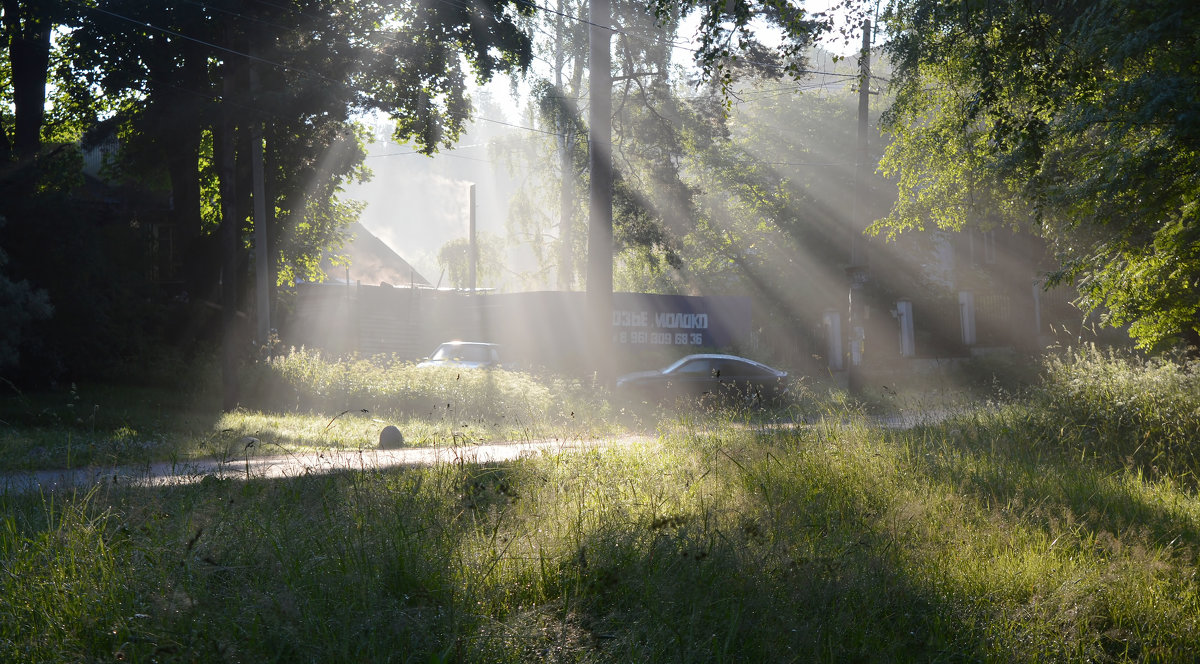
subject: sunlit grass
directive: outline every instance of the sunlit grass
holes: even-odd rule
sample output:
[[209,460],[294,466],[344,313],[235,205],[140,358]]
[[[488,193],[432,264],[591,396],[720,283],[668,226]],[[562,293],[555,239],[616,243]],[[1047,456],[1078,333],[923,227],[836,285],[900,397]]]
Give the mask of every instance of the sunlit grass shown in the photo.
[[745,425],[805,421],[846,395],[818,395],[797,379],[788,400],[765,409],[756,404],[629,403],[615,399],[606,389],[583,380],[548,374],[445,368],[418,368],[411,363],[387,358],[338,360],[300,349],[242,368],[241,407],[223,413],[212,394],[115,386],[73,386],[65,392],[31,395],[15,394],[0,402],[0,458],[9,470],[143,464],[149,462],[299,453],[332,449],[362,449],[377,446],[381,429],[391,424],[401,429],[406,446],[466,445],[502,441],[571,440],[631,431],[654,432],[677,421],[739,422]]
[[73,386],[66,392],[32,395],[14,394],[3,400],[0,418],[0,458],[8,469],[53,468],[129,464],[211,457],[292,453],[328,449],[360,449],[378,445],[380,429],[390,424],[399,427],[408,446],[576,438],[612,433],[625,424],[611,410],[604,391],[566,377],[499,371],[416,368],[412,363],[388,360],[327,360],[312,352],[300,350],[242,368],[241,407],[223,414],[213,398],[201,398],[190,392],[107,386]]
[[[195,485],[153,489],[104,489],[86,494],[0,496],[0,655],[13,661],[223,661],[228,660],[541,662],[884,661],[1186,661],[1200,650],[1200,505],[1191,468],[1152,457],[1125,453],[1127,442],[1105,438],[1118,430],[1188,445],[1190,420],[1155,417],[1167,408],[1131,411],[1104,403],[1135,396],[1165,368],[1087,354],[1047,365],[1082,382],[1108,380],[1111,387],[1088,386],[1091,403],[1068,406],[1084,387],[1054,376],[1023,400],[964,411],[909,429],[881,428],[855,408],[829,410],[812,425],[765,426],[730,413],[689,412],[661,421],[658,440],[611,448],[533,456],[502,463],[465,463],[269,480],[205,480]],[[281,414],[247,411],[216,418],[208,435],[248,436],[282,445],[369,445],[377,413]],[[1190,382],[1180,380],[1151,403],[1187,401]],[[453,419],[430,420],[432,437]]]
[[[830,412],[814,426],[748,427],[735,418],[681,417],[654,442],[479,465],[464,463],[275,480],[206,480],[199,485],[54,497],[11,496],[0,499],[0,593],[13,600],[0,608],[0,656],[26,661],[109,659],[187,661],[257,660],[542,662],[887,661],[1184,661],[1200,649],[1200,507],[1187,474],[1147,473],[1134,458],[1106,458],[1087,436],[1053,438],[1025,404],[998,405],[905,430],[879,428],[855,412]],[[352,440],[368,417],[348,415],[306,425],[328,428],[330,444]],[[284,437],[289,418],[246,413],[243,427]]]
[[438,420],[446,416],[466,422],[474,421],[498,423],[506,419],[512,426],[529,428],[551,424],[554,428],[600,425],[608,414],[602,391],[579,380],[550,375],[534,375],[517,371],[460,369],[450,367],[420,368],[411,363],[386,358],[339,360],[326,360],[314,351],[296,350],[257,364],[247,372],[246,406],[272,411],[340,413],[345,410],[369,412],[388,417],[404,416]]
[[1041,387],[1032,396],[1030,417],[1034,419],[1045,436],[1074,441],[1074,449],[1083,457],[1134,465],[1147,474],[1172,477],[1196,484],[1200,479],[1200,366],[1194,361],[1130,357],[1083,348],[1049,361]]

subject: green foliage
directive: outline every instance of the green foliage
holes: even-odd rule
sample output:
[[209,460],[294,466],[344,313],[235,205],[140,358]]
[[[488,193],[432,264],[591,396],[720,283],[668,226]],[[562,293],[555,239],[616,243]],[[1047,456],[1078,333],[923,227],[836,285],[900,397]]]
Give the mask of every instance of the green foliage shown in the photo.
[[[235,213],[240,232],[249,239],[254,223],[268,223],[274,271],[280,284],[321,277],[318,267],[323,251],[338,249],[345,227],[357,217],[360,205],[337,200],[345,181],[369,175],[362,167],[364,130],[350,120],[355,113],[381,112],[394,117],[397,141],[413,141],[426,153],[453,143],[470,111],[459,52],[482,80],[499,69],[523,66],[528,60],[526,38],[514,26],[519,11],[503,1],[481,8],[482,16],[467,16],[461,7],[441,5],[416,8],[404,2],[366,3],[290,3],[273,7],[269,19],[259,7],[237,5],[216,13],[188,5],[151,7],[114,0],[96,9],[96,18],[64,39],[78,89],[102,89],[107,99],[125,101],[110,123],[122,136],[119,172],[146,187],[172,191],[180,200],[198,198],[196,208],[180,210],[180,233],[185,241],[213,231],[221,220],[221,190],[215,160],[221,116],[229,116],[239,134],[235,141],[238,187]],[[265,121],[267,220],[251,221],[248,128]],[[162,37],[173,33],[187,36],[177,40]]]
[[[221,254],[214,232],[223,224],[236,236],[237,281],[265,261],[279,285],[320,277],[319,260],[324,251],[337,249],[361,206],[337,199],[345,182],[369,175],[363,167],[365,130],[351,120],[357,114],[381,113],[393,117],[398,141],[411,141],[426,154],[453,143],[468,119],[467,75],[483,81],[498,71],[524,68],[530,60],[529,39],[519,24],[533,6],[508,0],[465,5],[450,3],[375,2],[191,3],[152,3],[112,0],[79,4],[14,0],[0,8],[0,161],[21,152],[18,166],[0,168],[0,187],[8,192],[1,210],[14,225],[114,253],[52,262],[60,272],[37,267],[50,243],[6,244],[15,276],[47,289],[56,305],[55,333],[97,332],[73,348],[47,350],[50,371],[30,360],[27,374],[77,370],[81,378],[112,357],[135,347],[168,316],[188,319],[177,324],[182,343],[192,343],[206,326],[205,314],[171,308],[161,292],[149,292],[152,272],[169,289],[195,302],[216,300]],[[76,187],[82,178],[77,150],[56,145],[37,154],[38,139],[120,146],[102,174],[103,184],[89,181],[89,208],[62,213],[85,196]],[[266,220],[253,215],[250,136],[255,127],[263,129]],[[268,247],[251,247],[255,225],[268,227]],[[171,250],[154,256],[161,228]],[[228,155],[233,172],[217,172]],[[125,245],[100,242],[122,234]]]
[[[660,18],[694,14],[699,20],[696,37],[698,44],[694,59],[704,77],[716,83],[724,93],[731,93],[736,79],[748,74],[759,75],[777,79],[785,75],[796,77],[805,69],[807,51],[817,39],[833,27],[829,14],[813,14],[806,9],[776,0],[732,0],[714,3],[693,0],[677,3],[656,1],[649,5]],[[766,47],[757,33],[764,25],[778,29],[782,39],[773,47]]]
[[[615,18],[628,38],[616,43],[614,97],[620,99],[612,120],[614,176],[612,205],[614,251],[620,272],[622,262],[648,262],[652,270],[678,268],[681,264],[673,235],[690,223],[693,193],[684,183],[679,172],[681,149],[677,124],[682,121],[680,91],[674,87],[670,61],[674,48],[658,36],[676,31],[680,22],[676,14],[655,15],[648,7],[620,7]],[[532,111],[551,135],[521,141],[518,166],[533,170],[509,211],[510,232],[535,252],[541,275],[556,271],[558,287],[569,290],[584,270],[587,236],[583,227],[589,182],[586,128],[577,103],[583,93],[583,69],[588,40],[584,30],[569,28],[552,16],[548,19],[551,37],[538,47],[557,64],[553,79],[534,84]],[[545,252],[541,245],[548,239],[556,244],[554,253]],[[559,159],[551,161],[544,157],[551,148]],[[542,209],[556,210],[548,216]]]
[[[788,75],[798,79],[804,67],[803,51],[829,27],[826,19],[774,1],[759,3],[654,3],[644,8],[619,6],[615,13],[624,37],[616,43],[613,95],[616,100],[613,122],[615,175],[613,197],[614,280],[618,288],[658,292],[687,291],[691,276],[679,270],[688,264],[685,252],[707,257],[715,252],[711,244],[691,253],[682,244],[705,214],[698,206],[703,191],[689,172],[693,155],[729,137],[726,118],[736,77],[778,80]],[[558,134],[554,139],[560,159],[555,165],[544,158],[545,147],[531,149],[527,162],[539,172],[524,189],[510,213],[510,228],[536,243],[555,234],[551,229],[557,224],[559,248],[555,255],[538,254],[542,275],[556,265],[561,289],[571,284],[584,247],[572,223],[583,198],[552,206],[560,213],[543,217],[540,211],[560,192],[569,198],[587,184],[574,181],[585,169],[583,143],[572,139],[583,127],[575,103],[579,93],[579,60],[586,44],[582,34],[568,30],[551,16],[552,39],[541,47],[546,57],[555,60],[554,82],[546,81],[535,87],[538,115],[548,129]],[[701,68],[701,84],[683,80],[672,66],[673,45],[658,35],[678,33],[688,13],[699,16],[697,62]],[[765,25],[781,30],[784,39],[778,49],[766,48],[753,33]],[[752,30],[751,18],[760,21]]]
[[900,202],[876,229],[891,232],[933,224],[945,228],[1036,222],[1062,262],[1054,280],[1079,283],[1083,307],[1104,313],[1106,323],[1126,325],[1144,348],[1161,348],[1180,341],[1194,343],[1200,336],[1200,313],[1195,304],[1198,269],[1193,240],[1200,189],[1192,175],[1200,163],[1200,69],[1194,56],[1200,25],[1188,1],[1164,0],[1149,3],[1118,0],[1065,2],[1054,4],[900,1],[893,3],[886,16],[890,39],[885,48],[894,60],[896,101],[884,121],[894,139],[880,167],[900,184]]
[[[476,241],[475,287],[486,288],[498,282],[504,268],[503,241],[499,238],[487,233],[477,233]],[[457,288],[468,288],[472,286],[469,282],[471,258],[470,254],[471,244],[469,238],[458,238],[445,243],[439,250],[437,256],[438,263],[448,276],[450,286]]]

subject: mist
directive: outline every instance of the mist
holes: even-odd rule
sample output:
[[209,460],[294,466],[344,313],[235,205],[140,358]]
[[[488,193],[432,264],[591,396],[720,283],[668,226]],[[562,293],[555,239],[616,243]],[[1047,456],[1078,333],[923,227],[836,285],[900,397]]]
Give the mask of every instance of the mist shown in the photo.
[[[874,53],[864,152],[859,134],[858,60],[848,41],[812,49],[801,76],[742,80],[721,96],[699,84],[678,51],[674,53],[675,73],[654,95],[626,80],[613,86],[619,104],[614,152],[619,188],[615,212],[618,240],[614,258],[614,291],[679,297],[744,297],[752,311],[749,331],[725,348],[807,373],[826,373],[865,363],[886,371],[1001,349],[1035,349],[1048,343],[1055,325],[1078,324],[1079,312],[1068,305],[1071,293],[1040,294],[1038,285],[1050,266],[1049,257],[1033,238],[1003,229],[982,233],[920,232],[889,239],[865,233],[869,225],[887,216],[896,201],[896,186],[875,171],[888,139],[878,130],[879,116],[887,106],[888,64]],[[346,197],[364,202],[361,222],[436,288],[457,287],[437,255],[449,243],[469,240],[471,189],[474,185],[476,239],[495,247],[501,264],[475,285],[496,295],[560,291],[563,229],[557,139],[540,118],[529,92],[544,65],[537,65],[520,80],[502,77],[474,93],[475,117],[455,147],[427,157],[387,139],[391,127],[377,120],[367,158],[373,179],[346,187]],[[570,339],[588,339],[590,314],[569,309],[522,313],[522,334],[505,334],[514,324],[476,313],[471,324],[446,320],[423,341],[426,346],[442,338],[541,338],[529,327],[571,325]],[[638,136],[639,126],[672,118],[673,130],[694,143],[685,151]],[[696,145],[694,135],[706,105],[727,104],[712,120],[723,124],[725,135]],[[575,238],[586,237],[586,172],[577,183],[571,222]],[[575,270],[585,262],[586,244],[575,239]],[[687,346],[659,349],[664,358],[699,349]],[[568,281],[577,292],[586,288],[581,272]],[[471,305],[496,312],[501,300]],[[852,289],[852,272],[865,280]],[[618,363],[639,362],[637,352]]]

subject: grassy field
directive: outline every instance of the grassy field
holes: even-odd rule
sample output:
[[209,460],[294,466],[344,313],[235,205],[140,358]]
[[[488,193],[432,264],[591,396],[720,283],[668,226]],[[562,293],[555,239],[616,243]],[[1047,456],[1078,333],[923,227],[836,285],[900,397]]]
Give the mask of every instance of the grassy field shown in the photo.
[[[225,414],[219,408],[219,380],[208,371],[184,388],[73,385],[67,390],[35,395],[13,393],[0,400],[0,466],[10,469],[61,468],[94,465],[125,465],[226,456],[232,454],[271,455],[330,449],[357,449],[377,446],[380,429],[391,423],[403,430],[407,446],[418,446],[590,436],[612,433],[624,427],[653,427],[649,419],[610,407],[606,399],[581,381],[513,372],[460,371],[452,369],[418,369],[411,364],[361,360],[325,362],[312,352],[296,351],[242,370],[241,408]],[[249,437],[261,442],[247,451],[244,441]]]
[[[192,486],[0,497],[0,657],[14,661],[780,662],[797,661],[1192,661],[1200,648],[1200,520],[1195,455],[1200,380],[1181,363],[1145,363],[1088,351],[1047,362],[1041,382],[1010,400],[964,410],[944,421],[904,430],[879,428],[847,408],[814,425],[770,426],[733,414],[697,414],[660,419],[658,440],[642,445],[525,458],[504,464],[462,464],[275,480],[207,480]],[[273,416],[294,424],[296,441],[340,425],[343,400],[305,415],[240,414],[261,430]],[[193,430],[164,413],[161,432],[144,423],[141,437]],[[34,425],[8,423],[5,435],[18,437]],[[537,426],[569,427],[570,416]]]

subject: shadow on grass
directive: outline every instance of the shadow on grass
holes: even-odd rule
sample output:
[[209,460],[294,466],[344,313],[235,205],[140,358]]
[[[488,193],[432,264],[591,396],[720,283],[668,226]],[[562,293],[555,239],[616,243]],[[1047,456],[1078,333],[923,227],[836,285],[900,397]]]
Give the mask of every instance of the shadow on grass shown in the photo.
[[[1189,479],[1179,482],[1161,475],[1150,481],[1131,460],[1082,455],[1071,440],[1057,440],[1008,411],[998,411],[957,418],[935,425],[889,435],[892,444],[905,451],[904,473],[917,485],[966,500],[965,520],[985,521],[989,526],[966,526],[976,532],[991,526],[993,541],[977,548],[994,557],[978,561],[996,577],[995,596],[978,606],[994,625],[1008,622],[1018,628],[1007,633],[1030,643],[1045,642],[1044,649],[1058,658],[1094,661],[1187,660],[1200,644],[1200,632],[1193,617],[1200,606],[1194,570],[1200,549],[1200,514]],[[959,574],[950,586],[977,583],[980,575]],[[967,595],[960,599],[969,603],[981,599]]]
[[1085,454],[1068,440],[1055,440],[1037,428],[1022,428],[998,413],[964,416],[937,425],[921,427],[893,436],[899,442],[909,441],[921,453],[914,457],[913,468],[938,484],[953,487],[982,506],[1006,510],[1053,537],[1070,528],[1083,528],[1095,534],[1137,534],[1156,547],[1177,547],[1194,558],[1200,551],[1200,514],[1195,503],[1195,489],[1190,477],[1178,482],[1162,476],[1152,480],[1128,459],[1099,458]]
[[64,390],[31,394],[8,394],[0,399],[0,453],[6,470],[20,470],[142,463],[172,458],[196,446],[196,441],[211,437],[220,415],[219,403],[194,394],[155,388],[112,386],[73,385]]
[[[988,574],[995,560],[961,555],[962,570],[938,567],[955,552],[957,534],[1002,539],[1010,535],[999,515],[1053,538],[1050,517],[1072,522],[1061,545],[1084,557],[1096,553],[1079,531],[1148,532],[1150,540],[1195,547],[1197,534],[1187,516],[1134,493],[1100,469],[998,443],[994,435],[965,435],[960,422],[895,434],[829,425],[765,435],[739,427],[670,439],[647,449],[600,450],[487,464],[447,463],[428,468],[350,472],[276,480],[205,480],[195,485],[162,489],[109,489],[86,496],[0,497],[0,558],[8,561],[0,590],[14,600],[0,619],[0,654],[32,659],[227,660],[538,662],[981,661],[1037,658],[1072,659],[1075,640],[1101,659],[1129,657],[1154,635],[1118,631],[1159,628],[1155,622],[1132,625],[1085,614],[1073,635],[1035,625],[1041,617],[1063,618],[1026,597],[1008,598]],[[938,533],[939,516],[900,520],[923,493],[969,502],[973,514],[955,516],[976,530]],[[936,511],[946,504],[932,500],[911,509]]]
[[[18,600],[0,622],[11,647],[49,659],[122,657],[131,660],[487,661],[944,661],[980,659],[982,650],[955,622],[953,610],[900,573],[895,553],[902,544],[872,525],[880,501],[859,482],[844,483],[834,474],[761,478],[739,451],[686,450],[686,472],[673,464],[652,465],[657,453],[635,463],[605,451],[483,465],[447,464],[427,469],[354,472],[280,480],[206,480],[196,485],[153,490],[113,489],[83,497],[5,497],[1,553],[12,562],[3,592]],[[46,584],[68,569],[74,584]]]

